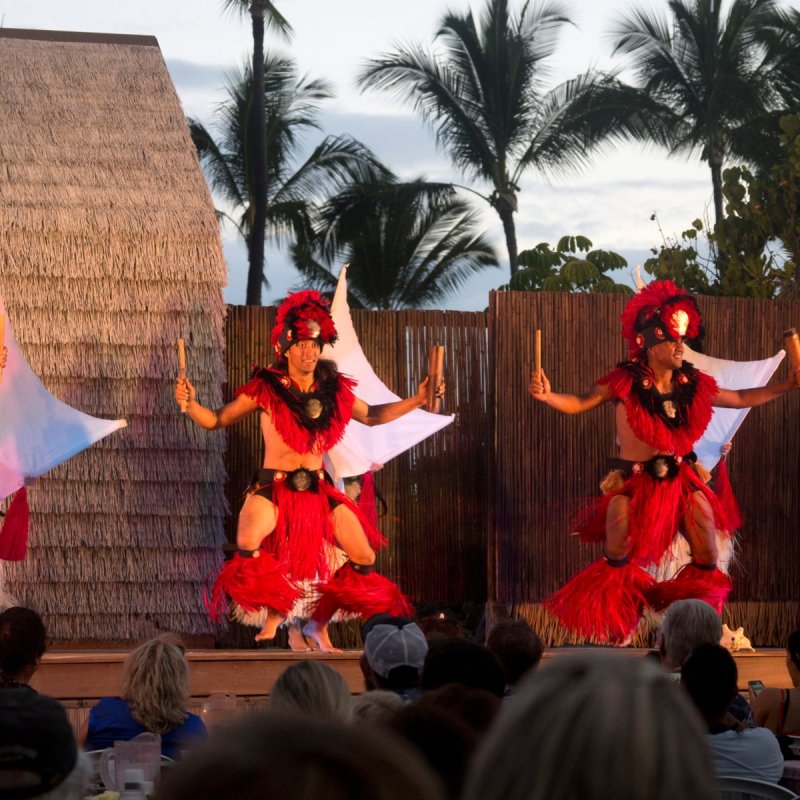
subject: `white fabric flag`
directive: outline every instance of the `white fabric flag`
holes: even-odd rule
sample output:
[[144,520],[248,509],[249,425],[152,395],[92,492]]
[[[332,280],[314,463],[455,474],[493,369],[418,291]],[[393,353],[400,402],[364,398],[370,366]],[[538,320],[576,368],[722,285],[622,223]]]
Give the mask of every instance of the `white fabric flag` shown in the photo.
[[127,424],[125,420],[102,420],[80,412],[52,396],[31,369],[20,351],[0,297],[0,312],[3,318],[5,346],[8,350],[8,360],[0,386],[0,499],[7,497],[42,474],[87,448],[102,438]]
[[[343,439],[327,454],[336,481],[348,476],[359,475],[378,468],[452,422],[455,416],[430,413],[418,408],[398,419],[380,426],[368,427],[354,420],[348,424]],[[362,350],[353,326],[347,296],[346,267],[342,267],[332,305],[332,314],[339,338],[332,347],[326,346],[323,355],[334,360],[339,371],[358,380],[356,395],[369,404],[380,404],[400,400],[398,396],[389,390],[375,373]]]
[[[785,356],[785,351],[781,350],[773,357],[761,360],[741,362],[719,359],[695,352],[685,345],[684,350],[684,358],[700,370],[714,377],[720,387],[733,390],[766,385]],[[700,462],[710,471],[720,459],[720,447],[731,440],[749,412],[750,408],[738,409],[714,408],[711,421],[705,432],[694,448]]]

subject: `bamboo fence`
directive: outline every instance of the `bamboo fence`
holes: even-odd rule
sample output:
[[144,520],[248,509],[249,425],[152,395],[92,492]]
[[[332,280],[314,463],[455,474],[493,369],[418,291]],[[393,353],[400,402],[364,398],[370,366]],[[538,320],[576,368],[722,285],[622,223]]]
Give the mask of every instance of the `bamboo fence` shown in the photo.
[[155,38],[0,29],[0,126],[0,286],[16,336],[29,363],[53,394],[84,412],[101,417],[126,417],[130,425],[41,478],[30,488],[30,550],[25,562],[4,564],[6,592],[43,614],[50,636],[56,641],[136,641],[164,630],[207,636],[213,632],[202,602],[202,583],[218,562],[227,505],[224,496],[224,435],[201,432],[177,411],[172,394],[177,365],[176,339],[187,340],[190,374],[201,395],[213,406],[221,403],[225,309],[220,292],[227,276],[214,209],[177,98]]
[[[428,370],[427,346],[434,344],[445,345],[445,379],[448,387],[442,413],[456,413],[455,422],[375,473],[375,488],[385,506],[380,525],[389,539],[389,547],[379,555],[378,568],[397,581],[415,600],[445,603],[484,602],[486,595],[486,536],[488,468],[487,411],[487,342],[485,313],[428,311],[372,312],[354,310],[353,321],[366,356],[386,385],[401,397],[412,395]],[[269,339],[276,309],[232,305],[227,311],[227,366],[230,384],[225,394],[248,379],[252,365],[271,362]],[[228,528],[228,539],[233,540],[242,490],[261,461],[261,437],[255,415],[229,430],[227,464],[229,475],[228,498],[234,513]]]
[[[538,604],[601,552],[568,535],[570,517],[582,498],[595,494],[607,458],[614,453],[614,434],[610,407],[575,416],[562,415],[534,402],[525,391],[534,358],[534,329],[543,330],[543,368],[556,391],[582,393],[626,355],[618,320],[626,299],[613,295],[581,295],[534,293],[491,293],[489,315],[493,384],[492,409],[495,445],[492,452],[493,496],[488,548],[494,597],[531,621],[551,645],[574,642]],[[732,572],[735,588],[724,617],[730,625],[742,625],[755,644],[783,646],[789,632],[800,625],[800,539],[798,535],[797,498],[800,494],[800,392],[751,411],[737,435],[728,463],[732,483],[746,518],[738,537],[738,556]],[[782,331],[800,322],[800,302],[700,297],[706,324],[705,352],[716,357],[751,361],[768,357],[783,347]],[[652,643],[652,619],[640,627],[638,643]],[[786,364],[780,366],[775,381],[785,378]]]

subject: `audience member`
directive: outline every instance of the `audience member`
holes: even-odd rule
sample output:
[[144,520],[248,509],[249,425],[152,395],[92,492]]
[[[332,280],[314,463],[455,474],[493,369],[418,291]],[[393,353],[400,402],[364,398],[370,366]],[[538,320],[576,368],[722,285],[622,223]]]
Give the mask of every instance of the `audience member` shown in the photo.
[[412,748],[375,728],[348,726],[334,721],[254,713],[227,728],[223,736],[210,735],[208,742],[191,753],[179,764],[172,767],[156,790],[155,800],[263,800],[267,798],[288,800],[442,800],[442,790],[435,777]]
[[786,664],[793,689],[766,688],[755,700],[753,706],[756,723],[760,726],[767,728],[780,737],[787,736],[800,736],[800,629],[796,629],[790,636],[787,645]]
[[353,720],[357,723],[363,723],[385,725],[389,723],[399,709],[403,707],[404,701],[396,692],[386,690],[375,689],[366,692],[354,698],[352,706]]
[[516,686],[525,674],[537,666],[543,655],[543,645],[538,636],[525,620],[514,620],[497,624],[491,631],[486,643],[487,649],[497,657],[504,671],[506,684],[506,694],[512,694]]
[[463,800],[609,800],[717,800],[706,737],[700,720],[685,694],[656,664],[617,653],[593,652],[561,658],[533,672],[519,687],[513,701],[504,704],[491,731],[478,752],[466,782]]
[[147,731],[161,735],[162,754],[170,758],[178,756],[186,746],[206,735],[205,725],[197,715],[187,712],[189,671],[183,648],[176,637],[164,634],[141,645],[130,653],[123,667],[121,697],[107,697],[102,699],[91,710],[81,738],[88,750],[109,748],[116,740],[127,741]]
[[719,644],[722,634],[722,624],[721,619],[714,609],[706,602],[698,599],[687,599],[677,601],[670,605],[665,614],[658,633],[657,642],[663,666],[668,671],[679,673],[684,663],[698,646],[705,644]]
[[0,688],[15,688],[24,687],[32,691],[28,684],[39,665],[46,648],[46,631],[42,619],[35,611],[22,607],[10,607],[0,614]]
[[401,708],[390,722],[390,728],[415,747],[443,783],[447,799],[454,800],[460,798],[467,770],[478,743],[478,735],[465,721],[431,704],[423,704],[421,700],[407,704]]
[[348,723],[352,718],[352,697],[347,684],[342,676],[336,671],[320,661],[309,660],[297,662],[283,671],[273,686],[270,695],[270,707],[272,711],[285,714],[297,714],[323,719],[330,719]]
[[681,681],[707,725],[714,769],[718,776],[736,776],[777,783],[783,773],[783,760],[777,740],[771,732],[763,728],[746,728],[727,711],[732,699],[738,692],[738,671],[732,655],[718,644],[700,645],[684,664],[681,673]]
[[488,730],[501,706],[502,700],[495,694],[483,689],[478,689],[461,684],[451,683],[434,690],[427,691],[417,700],[417,705],[421,708],[435,708],[457,718],[468,725],[478,737],[483,737]]
[[65,711],[56,700],[40,695],[24,687],[0,690],[0,796],[5,800],[13,800],[36,797],[40,800],[83,800],[92,770],[87,757],[79,753],[75,737]]
[[429,643],[429,648],[422,671],[421,686],[423,692],[439,688],[450,683],[458,683],[471,687],[488,691],[500,697],[505,695],[505,678],[502,667],[497,658],[484,647],[470,641],[455,639],[437,639]]
[[[698,646],[708,644],[719,645],[722,635],[722,624],[721,619],[714,609],[706,602],[698,599],[687,599],[675,602],[667,610],[658,633],[658,646],[663,667],[677,679],[680,677],[681,667]],[[737,692],[731,702],[729,711],[738,721],[749,727],[755,727],[753,712],[747,701]]]
[[367,691],[382,689],[394,692],[407,701],[419,696],[420,673],[428,650],[428,643],[418,625],[409,619],[378,615],[367,620],[362,629],[364,651],[359,663],[363,674]]

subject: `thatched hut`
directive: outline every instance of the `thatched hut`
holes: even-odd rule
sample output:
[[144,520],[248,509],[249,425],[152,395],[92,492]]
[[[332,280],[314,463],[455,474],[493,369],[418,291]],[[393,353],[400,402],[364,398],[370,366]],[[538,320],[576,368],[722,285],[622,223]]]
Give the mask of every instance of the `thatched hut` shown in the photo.
[[139,640],[166,629],[194,637],[212,632],[202,602],[202,583],[218,561],[226,506],[224,495],[223,434],[203,433],[178,412],[172,398],[177,338],[186,338],[190,374],[204,403],[221,403],[225,308],[221,293],[227,275],[214,210],[176,94],[155,38],[0,29],[0,286],[17,339],[29,363],[54,395],[95,417],[126,417],[130,426],[55,469],[30,488],[30,550],[24,562],[4,564],[4,588],[20,602],[41,611],[53,639],[70,642]]

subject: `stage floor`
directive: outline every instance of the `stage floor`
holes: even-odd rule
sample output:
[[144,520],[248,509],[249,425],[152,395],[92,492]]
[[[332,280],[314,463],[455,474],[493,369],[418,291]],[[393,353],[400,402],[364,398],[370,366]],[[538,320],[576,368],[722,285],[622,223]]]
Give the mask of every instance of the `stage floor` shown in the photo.
[[[204,702],[211,694],[236,694],[238,708],[265,706],[274,682],[285,668],[300,660],[313,659],[322,661],[342,674],[353,694],[364,692],[363,678],[358,663],[362,650],[348,650],[341,654],[297,653],[279,649],[229,650],[196,649],[187,651],[190,668],[190,711],[201,714]],[[31,685],[40,692],[57,698],[63,703],[76,730],[84,723],[89,709],[101,697],[119,695],[121,668],[129,650],[57,650],[46,653]],[[791,685],[785,662],[785,649],[772,648],[750,653],[734,653],[739,675],[739,690],[746,693],[748,680],[761,680],[766,686],[783,687]],[[565,647],[547,649],[542,660],[549,661],[577,652],[603,652],[614,648],[592,647]],[[629,657],[644,657],[649,651],[644,649],[622,648],[615,651]]]

